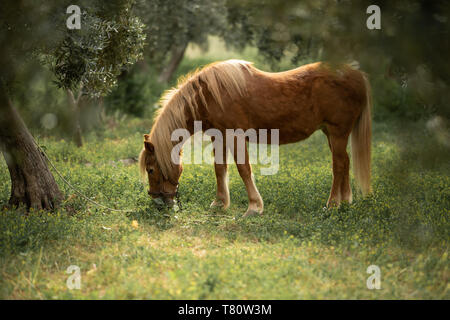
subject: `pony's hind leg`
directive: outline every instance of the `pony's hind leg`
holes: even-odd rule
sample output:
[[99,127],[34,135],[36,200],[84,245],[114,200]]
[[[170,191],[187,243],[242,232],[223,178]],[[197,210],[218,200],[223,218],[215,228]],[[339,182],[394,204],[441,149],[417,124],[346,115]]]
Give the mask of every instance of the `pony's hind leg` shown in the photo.
[[211,204],[211,207],[221,207],[226,210],[230,204],[230,197],[228,185],[227,164],[227,159],[226,146],[217,146],[222,148],[222,155],[217,154],[214,147],[214,157],[215,161],[214,165],[217,185],[216,198]]
[[253,178],[251,165],[249,159],[248,151],[246,145],[244,145],[245,155],[245,163],[241,164],[238,160],[237,153],[237,146],[235,142],[235,148],[233,153],[234,159],[236,163],[238,171],[245,185],[248,196],[249,201],[249,205],[247,210],[243,217],[246,217],[258,214],[262,216],[264,206],[263,201],[255,184]]
[[344,165],[344,172],[343,179],[342,179],[340,191],[341,191],[341,200],[350,204],[352,203],[352,190],[350,185],[349,170],[349,163],[350,163],[348,155],[346,151],[346,159]]
[[349,179],[349,157],[346,149],[348,141],[348,134],[340,135],[334,135],[328,131],[323,130],[327,136],[332,154],[333,180],[331,191],[327,204],[328,207],[335,206],[339,206],[342,200],[343,201],[351,203],[352,199],[352,194]]

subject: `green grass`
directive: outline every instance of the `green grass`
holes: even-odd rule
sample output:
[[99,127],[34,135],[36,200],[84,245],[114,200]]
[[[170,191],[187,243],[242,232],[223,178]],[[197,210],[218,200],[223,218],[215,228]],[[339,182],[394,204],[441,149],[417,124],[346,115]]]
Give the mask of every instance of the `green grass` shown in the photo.
[[[256,183],[265,202],[264,216],[240,219],[248,204],[245,190],[234,165],[230,165],[230,186],[232,205],[228,211],[208,209],[215,194],[214,170],[211,165],[186,165],[180,183],[180,191],[184,209],[180,212],[158,211],[150,202],[144,185],[139,181],[137,165],[126,166],[116,160],[138,155],[141,146],[143,133],[149,131],[151,120],[128,119],[115,129],[95,132],[88,135],[85,146],[78,149],[68,142],[49,138],[39,141],[61,172],[78,188],[88,196],[111,207],[134,210],[127,214],[107,211],[92,205],[77,196],[57,177],[58,182],[67,197],[62,208],[53,213],[35,212],[25,213],[23,209],[5,210],[0,213],[0,298],[5,299],[111,299],[145,298],[152,299],[354,299],[449,299],[448,268],[450,187],[449,150],[442,148],[420,124],[410,126],[375,123],[373,147],[373,195],[363,200],[354,189],[354,203],[337,209],[323,210],[331,184],[331,157],[324,135],[318,132],[304,142],[280,147],[280,171],[275,176],[261,176],[255,165]],[[370,290],[366,288],[367,267],[373,264],[381,268],[381,290]],[[66,268],[74,264],[81,268],[81,290],[68,290]],[[0,167],[0,204],[8,201],[10,185],[8,171],[3,160]]]

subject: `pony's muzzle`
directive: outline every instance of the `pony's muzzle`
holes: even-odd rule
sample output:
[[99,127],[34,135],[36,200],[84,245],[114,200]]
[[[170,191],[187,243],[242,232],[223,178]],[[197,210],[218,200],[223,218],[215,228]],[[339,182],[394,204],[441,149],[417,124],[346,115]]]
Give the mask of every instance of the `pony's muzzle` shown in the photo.
[[163,197],[160,197],[152,198],[152,200],[156,205],[161,207],[166,206],[170,208],[171,208],[174,206],[175,202],[174,200],[167,197],[161,196]]
[[164,202],[168,207],[172,208],[174,206],[175,202],[173,199],[168,198],[164,198]]
[[158,198],[152,198],[152,200],[154,203],[155,204],[159,207],[162,206],[166,205],[165,204],[164,200],[160,197],[156,197]]

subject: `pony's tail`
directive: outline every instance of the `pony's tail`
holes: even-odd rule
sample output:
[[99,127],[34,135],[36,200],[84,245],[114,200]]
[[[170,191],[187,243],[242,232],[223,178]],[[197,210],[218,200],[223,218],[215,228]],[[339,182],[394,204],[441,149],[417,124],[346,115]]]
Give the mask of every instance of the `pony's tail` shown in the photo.
[[364,196],[371,192],[371,186],[370,182],[371,178],[371,138],[372,132],[371,114],[372,104],[371,87],[366,74],[363,74],[366,94],[366,103],[363,107],[362,113],[356,122],[351,134],[352,158],[354,175]]

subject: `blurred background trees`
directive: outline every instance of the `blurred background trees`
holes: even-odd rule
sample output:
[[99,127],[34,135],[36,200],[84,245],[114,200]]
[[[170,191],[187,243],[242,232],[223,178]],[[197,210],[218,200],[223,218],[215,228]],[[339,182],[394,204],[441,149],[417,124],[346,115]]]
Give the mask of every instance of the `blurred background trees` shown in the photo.
[[141,17],[147,26],[146,31],[148,40],[145,52],[145,59],[150,64],[159,72],[158,81],[164,83],[169,81],[182,59],[186,49],[190,43],[198,45],[205,49],[208,47],[208,35],[221,35],[226,27],[226,0],[174,0],[170,1],[158,0],[151,1],[145,0],[139,0],[135,8],[135,12]]
[[[262,55],[269,60],[278,62],[284,57],[289,56],[294,66],[300,61],[321,60],[343,62],[358,61],[362,69],[370,74],[375,88],[374,95],[380,112],[386,117],[395,116],[416,120],[424,116],[437,113],[448,117],[450,113],[447,103],[450,97],[448,88],[449,84],[450,65],[446,59],[449,53],[450,5],[447,1],[428,1],[422,0],[402,1],[352,1],[348,0],[336,1],[332,0],[302,1],[289,0],[283,1],[231,0],[227,2],[229,15],[228,20],[238,33],[245,35],[246,41],[254,44]],[[381,10],[381,30],[369,30],[366,26],[366,21],[369,16],[366,12],[367,6],[377,4]]]

